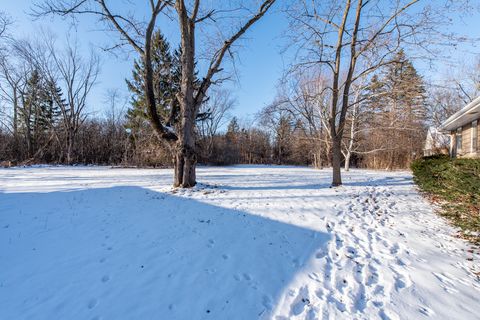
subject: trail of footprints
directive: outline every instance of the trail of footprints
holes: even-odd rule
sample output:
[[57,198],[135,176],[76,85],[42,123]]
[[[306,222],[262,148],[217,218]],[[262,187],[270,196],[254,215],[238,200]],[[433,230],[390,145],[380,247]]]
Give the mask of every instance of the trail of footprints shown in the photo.
[[[310,272],[308,284],[289,290],[285,302],[290,305],[289,314],[275,317],[276,320],[282,320],[297,317],[301,319],[334,319],[336,314],[341,314],[343,318],[362,319],[371,319],[371,315],[377,313],[378,319],[387,320],[401,319],[399,315],[389,309],[392,293],[406,290],[413,285],[409,275],[410,259],[414,258],[402,242],[392,242],[388,240],[406,236],[392,228],[395,222],[394,215],[397,210],[397,205],[388,188],[375,186],[362,187],[343,208],[338,210],[336,219],[323,218],[326,230],[333,236],[326,250],[317,252],[315,256],[316,272]],[[446,292],[457,293],[450,275],[434,274]],[[259,314],[260,318],[271,315],[268,310],[274,309],[272,298],[265,294],[261,304],[266,308]],[[245,281],[252,288],[256,290],[257,286],[248,274],[237,274],[233,277],[238,281]],[[417,310],[424,316],[434,316],[435,312],[426,306],[420,305]],[[241,209],[244,204],[238,200],[232,200],[231,205],[236,209]],[[211,196],[210,192],[203,195],[207,198]],[[211,239],[207,246],[213,246]],[[219,190],[213,190],[214,195]]]
[[395,202],[391,200],[389,192],[383,188],[375,187],[369,187],[353,197],[344,210],[339,210],[337,214],[338,218],[337,222],[325,219],[326,229],[332,236],[327,252],[317,252],[316,257],[319,270],[324,270],[323,274],[312,273],[308,276],[314,280],[315,287],[307,285],[291,292],[292,299],[290,316],[300,316],[309,319],[328,319],[332,317],[332,311],[360,319],[366,319],[364,311],[375,309],[380,319],[399,319],[398,315],[387,308],[392,290],[401,291],[411,286],[412,282],[408,274],[408,254],[401,243],[391,243],[383,235],[393,223],[392,212],[395,208]]

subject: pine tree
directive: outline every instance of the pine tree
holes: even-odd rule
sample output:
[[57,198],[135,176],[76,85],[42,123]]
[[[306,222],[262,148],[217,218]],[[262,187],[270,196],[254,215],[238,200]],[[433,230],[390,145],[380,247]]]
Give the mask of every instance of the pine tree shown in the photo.
[[[176,108],[176,100],[175,96],[179,89],[179,75],[181,72],[178,59],[178,53],[172,55],[169,43],[160,31],[156,31],[152,41],[153,45],[152,52],[155,97],[158,105],[157,109],[160,117],[165,120],[169,118],[173,107]],[[146,107],[144,91],[144,82],[143,78],[144,66],[143,61],[139,60],[135,60],[131,80],[126,80],[127,85],[129,90],[132,94],[132,108],[127,112],[128,126],[135,127],[149,119]]]
[[[169,42],[160,31],[156,31],[152,41],[152,59],[154,78],[154,90],[157,106],[157,111],[159,116],[167,126],[173,127],[179,123],[179,117],[180,113],[179,106],[176,96],[180,90],[182,69],[180,60],[181,56],[181,50],[177,49],[172,52]],[[132,129],[144,126],[147,122],[149,116],[146,106],[143,83],[144,84],[143,76],[144,68],[143,61],[139,60],[135,60],[131,80],[126,80],[127,86],[132,95],[132,108],[127,111],[127,127]],[[209,112],[198,113],[197,120],[201,121],[209,116]]]
[[425,130],[426,100],[426,92],[422,77],[418,73],[412,63],[406,56],[404,51],[400,50],[395,57],[394,62],[386,67],[383,74],[373,76],[366,92],[368,96],[367,102],[369,111],[368,123],[370,129],[366,138],[368,142],[366,149],[386,149],[365,158],[374,157],[374,163],[370,166],[391,169],[398,167],[404,167],[421,152]]
[[22,92],[21,103],[19,110],[20,117],[19,122],[19,132],[24,135],[27,146],[28,157],[33,156],[39,145],[44,143],[47,135],[51,132],[57,121],[60,113],[58,104],[56,103],[53,95],[62,95],[61,90],[53,84],[45,80],[37,69],[34,69],[27,80],[25,90]]
[[233,117],[227,127],[226,138],[228,143],[234,143],[237,141],[238,137],[237,137],[240,131],[240,127],[238,123],[237,117]]
[[59,119],[61,112],[61,107],[59,104],[65,105],[65,99],[62,98],[63,94],[61,88],[57,86],[54,82],[49,81],[44,84],[42,88],[39,107],[40,109],[38,122],[40,127],[45,131],[49,130],[56,125]]
[[281,116],[275,129],[275,140],[274,151],[276,159],[279,164],[288,162],[288,160],[291,155],[292,130],[292,119],[288,116]]

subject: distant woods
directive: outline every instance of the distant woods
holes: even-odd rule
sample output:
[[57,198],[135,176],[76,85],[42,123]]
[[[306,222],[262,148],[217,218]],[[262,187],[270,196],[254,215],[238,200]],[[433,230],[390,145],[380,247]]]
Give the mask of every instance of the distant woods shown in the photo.
[[[21,164],[47,163],[64,164],[98,164],[160,167],[173,165],[171,148],[156,137],[151,127],[142,84],[143,63],[139,60],[134,61],[131,78],[126,79],[130,99],[127,103],[118,91],[110,92],[106,97],[103,115],[89,115],[85,106],[88,95],[98,73],[98,59],[94,56],[80,57],[75,47],[57,48],[51,43],[31,43],[21,41],[14,42],[11,49],[15,59],[4,56],[1,64],[2,98],[8,107],[2,121],[1,142],[1,160]],[[273,164],[310,165],[318,168],[331,166],[331,145],[325,125],[326,97],[322,97],[324,79],[303,74],[283,84],[276,99],[257,114],[255,121],[247,121],[231,116],[237,101],[227,89],[214,88],[201,106],[196,119],[196,142],[199,163],[217,165],[246,164]],[[398,62],[383,68],[361,88],[355,88],[357,104],[348,112],[342,147],[347,166],[393,169],[407,167],[412,160],[421,155],[426,128],[427,98],[424,82],[402,50],[397,55]],[[169,127],[178,126],[179,112],[174,98],[179,89],[181,66],[179,60],[179,49],[172,49],[160,32],[156,32],[152,50],[155,91],[158,116]]]
[[[62,48],[49,41],[15,41],[10,43],[9,54],[4,54],[0,63],[1,95],[4,105],[0,135],[0,159],[4,165],[45,163],[62,164],[91,164],[160,167],[173,166],[173,154],[169,145],[158,139],[150,124],[143,88],[144,67],[141,60],[134,61],[131,77],[125,81],[129,92],[129,101],[117,90],[108,93],[104,102],[104,114],[90,115],[86,108],[87,98],[99,72],[99,60],[94,54],[86,57],[80,56],[75,44]],[[196,122],[196,145],[199,163],[212,165],[259,164],[309,165],[318,168],[331,166],[332,150],[327,124],[328,93],[324,89],[329,80],[307,73],[293,74],[282,83],[273,102],[261,110],[251,122],[231,116],[237,102],[231,92],[221,88],[212,89],[198,112]],[[430,118],[441,115],[430,107],[433,99],[445,99],[445,90],[440,98],[437,94],[428,95],[425,83],[403,51],[399,50],[394,58],[396,62],[379,69],[369,80],[353,88],[355,102],[347,113],[342,142],[343,164],[348,171],[350,166],[383,169],[407,168],[412,161],[422,155],[423,144]],[[173,48],[158,30],[154,36],[152,55],[154,75],[154,89],[158,115],[169,128],[179,124],[179,109],[174,96],[179,92],[181,67],[179,48]]]
[[[291,24],[292,47],[298,56],[280,81],[276,97],[251,119],[232,116],[238,103],[231,91],[225,88],[224,81],[230,75],[221,67],[223,56],[234,58],[231,45],[276,2],[264,1],[243,17],[228,25],[231,38],[210,40],[218,46],[207,60],[207,72],[201,75],[197,64],[206,62],[204,56],[198,61],[193,48],[196,24],[207,23],[217,26],[214,16],[222,10],[186,6],[184,1],[158,1],[148,23],[135,23],[109,11],[108,1],[40,1],[38,16],[49,14],[98,14],[106,29],[117,34],[120,45],[130,45],[137,54],[124,90],[107,91],[103,104],[91,106],[91,94],[100,72],[100,60],[94,52],[86,52],[74,41],[61,46],[47,36],[29,40],[16,39],[12,36],[11,23],[6,15],[0,13],[0,161],[4,165],[24,165],[40,163],[63,164],[91,164],[160,167],[176,167],[174,185],[188,187],[194,185],[196,163],[211,165],[256,164],[308,165],[318,168],[335,167],[333,184],[342,184],[338,166],[383,169],[407,168],[412,161],[421,156],[428,127],[438,125],[479,93],[479,67],[468,69],[468,81],[447,81],[446,86],[431,86],[415,67],[411,49],[431,25],[430,11],[418,16],[408,8],[420,1],[399,1],[388,15],[373,1],[348,1],[338,6],[336,1],[313,1],[307,6],[292,5],[287,14]],[[160,31],[154,28],[156,19],[164,10],[179,17],[183,29],[178,47],[173,47]],[[79,4],[72,10],[67,10],[70,4]],[[92,107],[103,112],[92,114]],[[148,26],[145,30],[131,26]]]

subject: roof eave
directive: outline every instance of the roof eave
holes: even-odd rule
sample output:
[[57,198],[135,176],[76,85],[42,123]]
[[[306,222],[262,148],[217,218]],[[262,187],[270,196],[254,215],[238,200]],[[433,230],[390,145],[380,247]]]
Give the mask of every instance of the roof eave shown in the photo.
[[450,117],[440,126],[439,130],[443,132],[448,132],[454,130],[459,127],[469,122],[468,120],[462,121],[462,118],[473,114],[480,114],[480,97],[478,97]]

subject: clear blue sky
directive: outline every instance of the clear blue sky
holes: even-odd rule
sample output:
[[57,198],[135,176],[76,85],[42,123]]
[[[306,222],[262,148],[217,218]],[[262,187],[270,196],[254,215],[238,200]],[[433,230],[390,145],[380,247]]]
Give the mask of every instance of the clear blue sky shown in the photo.
[[[276,85],[282,73],[284,66],[280,52],[286,41],[281,35],[287,27],[286,18],[279,12],[278,4],[267,16],[247,32],[247,40],[242,42],[243,46],[238,51],[240,59],[236,63],[239,79],[239,83],[229,83],[225,85],[233,88],[233,92],[238,101],[234,114],[243,117],[250,115],[250,118],[265,105],[271,102],[276,92]],[[53,19],[47,18],[35,21],[28,15],[32,4],[32,0],[3,0],[0,8],[16,20],[11,32],[15,37],[33,37],[40,28],[46,28],[56,33],[60,41],[65,39],[65,34],[75,32],[69,27],[69,23],[58,18]],[[105,94],[108,89],[119,88],[127,95],[124,79],[130,76],[131,68],[131,59],[136,56],[133,52],[129,59],[124,56],[118,57],[102,53],[102,71],[97,85],[90,99],[90,110],[102,114]],[[85,17],[80,17],[77,33],[82,46],[86,48],[90,45],[98,47],[112,42],[108,40],[110,35],[100,30],[101,26],[96,24],[96,19]],[[455,31],[473,37],[480,38],[480,14],[477,12],[462,20],[455,18]],[[452,55],[460,57],[464,60],[473,59],[471,55],[466,55],[464,51],[479,53],[479,48],[470,46],[452,50]],[[442,74],[442,66],[437,66],[436,70],[430,72],[427,66],[419,66],[422,73],[433,79],[432,73]],[[175,28],[163,30],[169,38],[177,38]]]
[[[231,82],[224,85],[232,88],[234,94],[238,102],[233,113],[242,117],[248,114],[252,115],[272,100],[276,92],[275,86],[283,70],[282,58],[279,53],[281,46],[281,32],[285,30],[286,23],[281,14],[276,10],[272,10],[268,16],[257,24],[246,34],[246,38],[238,52],[240,58],[236,62],[238,76],[240,81],[236,83]],[[11,31],[14,37],[19,38],[25,37],[33,38],[40,28],[45,28],[56,33],[59,43],[66,38],[65,33],[74,33],[69,23],[58,18],[46,18],[34,21],[28,14],[33,2],[29,0],[4,0],[0,8],[12,17],[16,21]],[[131,58],[135,57],[135,53],[130,54],[130,60],[124,54],[117,58],[111,54],[102,54],[102,68],[98,83],[90,98],[90,110],[101,114],[105,97],[105,92],[109,89],[118,88],[127,93],[124,79],[130,76],[132,63]],[[87,49],[89,45],[99,47],[105,44],[111,43],[108,38],[109,34],[98,30],[102,27],[96,24],[96,19],[85,17],[80,18],[77,31],[78,37],[83,47]],[[174,37],[173,30],[164,30],[168,37]]]

